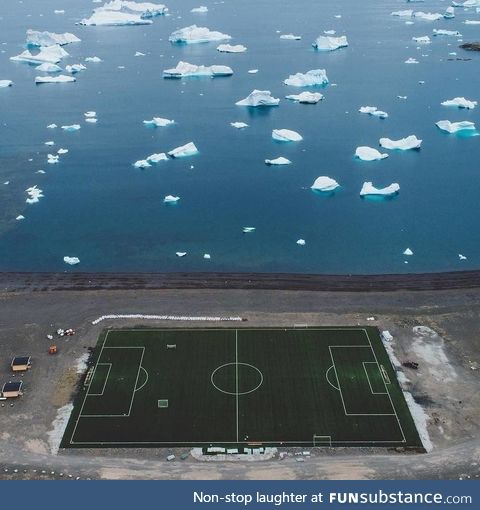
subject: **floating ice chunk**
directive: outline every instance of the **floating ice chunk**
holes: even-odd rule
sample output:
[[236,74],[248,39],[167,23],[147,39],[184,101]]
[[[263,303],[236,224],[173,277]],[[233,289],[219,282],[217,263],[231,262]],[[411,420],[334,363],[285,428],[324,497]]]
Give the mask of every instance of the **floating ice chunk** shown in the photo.
[[420,44],[430,44],[431,42],[431,40],[429,36],[421,36],[419,37],[413,37],[412,40],[417,43]]
[[387,113],[383,111],[377,109],[379,108],[372,106],[361,106],[359,110],[360,113],[368,114],[372,116],[384,119],[384,118],[388,118],[388,113]]
[[253,233],[256,229],[256,227],[243,227],[242,231],[244,232],[242,233]]
[[301,246],[304,246],[306,243],[307,242],[303,239],[299,239],[296,241],[296,245],[297,244]]
[[18,215],[15,219],[18,221],[25,219],[25,216],[21,215]]
[[143,169],[151,167],[151,165],[149,161],[147,160],[137,160],[133,165],[134,167],[139,169]]
[[151,155],[146,158],[146,161],[150,163],[154,163],[156,164],[160,162],[161,161],[168,161],[168,158],[166,154],[164,153],[156,153]]
[[379,142],[380,146],[386,149],[395,150],[395,149],[402,150],[419,149],[423,141],[419,139],[414,135],[410,135],[409,137],[403,138],[399,140],[392,140],[388,138],[380,138]]
[[84,113],[84,116],[87,118],[93,118],[97,116],[95,115],[97,115],[95,111],[88,111]]
[[433,29],[433,35],[436,36],[447,36],[462,37],[462,35],[460,32],[456,31],[447,30],[441,29]]
[[316,69],[306,72],[305,74],[301,73],[297,73],[284,80],[284,84],[287,85],[297,87],[322,86],[327,85],[329,82],[325,69]]
[[93,118],[87,118],[86,117],[85,122],[93,124],[98,122],[98,119],[95,117],[91,117]]
[[247,51],[247,47],[244,47],[246,46],[240,44],[236,45],[224,44],[222,44],[217,47],[217,51],[221,52],[230,53],[241,53]]
[[55,143],[54,141],[48,141],[44,143],[44,144],[48,146],[52,146],[56,144]]
[[78,130],[82,127],[78,124],[75,124],[71,125],[67,125],[61,126],[61,130],[62,129],[68,132],[73,132]]
[[469,25],[480,25],[480,20],[466,20],[465,19],[464,24]]
[[37,71],[50,73],[54,73],[61,72],[62,68],[56,64],[45,62],[44,63],[40,65],[35,68]]
[[407,10],[405,10],[395,11],[391,13],[392,16],[401,17],[412,17],[413,13],[413,10],[411,9]]
[[86,69],[86,68],[87,67],[82,64],[75,64],[71,65],[67,65],[65,68],[66,71],[72,74],[75,74]]
[[97,56],[92,56],[94,57],[86,57],[85,60],[87,62],[98,63],[102,62],[102,59]]
[[417,59],[411,57],[409,58],[405,61],[405,64],[417,64],[419,63]]
[[64,154],[68,153],[69,151],[70,150],[66,149],[61,148],[56,152],[61,155]]
[[247,71],[249,74],[256,74],[258,73],[258,69],[251,69]]
[[54,129],[58,127],[56,124],[52,123],[53,124],[50,124],[46,127],[49,129]]
[[477,101],[472,101],[468,100],[463,97],[456,97],[456,98],[442,102],[441,105],[446,106],[452,106],[460,108],[470,109],[474,109],[477,104]]
[[407,248],[403,253],[403,255],[410,256],[414,255],[413,254],[413,251],[409,248]]
[[201,7],[192,8],[190,12],[195,13],[207,13],[208,11],[208,7],[204,6],[199,6]]
[[207,253],[206,252],[203,256],[203,258],[208,260],[211,259],[211,255]]
[[20,62],[31,64],[37,64],[39,65],[45,62],[50,63],[57,64],[60,60],[69,55],[66,51],[58,45],[54,45],[46,47],[41,47],[39,52],[35,55],[31,53],[28,49],[16,56],[10,57],[10,60]]
[[423,20],[428,21],[436,21],[442,19],[443,19],[443,15],[438,13],[427,13],[420,11],[418,11],[413,13],[413,17]]
[[80,259],[78,257],[70,256],[65,256],[63,259],[64,262],[69,265],[76,265],[80,263]]
[[217,77],[218,76],[229,76],[233,74],[233,70],[229,66],[219,65],[205,66],[201,65],[199,66],[180,61],[175,68],[167,69],[163,71],[164,78],[177,78],[201,76]]
[[292,130],[286,129],[274,129],[272,132],[272,138],[277,141],[286,142],[297,142],[303,140],[303,137],[298,133]]
[[192,25],[175,31],[169,36],[169,41],[173,43],[190,44],[204,43],[212,41],[230,40],[232,36],[216,31],[212,31],[205,27],[199,27],[196,25]]
[[394,183],[384,188],[377,188],[373,186],[372,182],[365,182],[362,187],[360,194],[362,196],[372,195],[383,196],[390,196],[398,194],[400,187],[398,183]]
[[174,158],[179,158],[186,157],[194,155],[198,153],[198,149],[197,148],[193,142],[190,142],[182,146],[176,148],[168,152],[168,155]]
[[143,124],[150,127],[164,127],[171,124],[174,124],[175,120],[165,119],[167,118],[154,117],[153,119],[149,120],[145,120],[144,119]]
[[287,40],[301,40],[302,38],[301,36],[292,34],[291,33],[289,34],[284,34],[280,35],[280,39]]
[[318,50],[325,51],[331,51],[336,50],[340,48],[348,46],[348,41],[346,36],[337,37],[325,36],[319,36],[312,45]]
[[271,159],[266,159],[265,162],[265,164],[270,165],[287,165],[291,164],[291,161],[286,158],[282,157],[278,157],[278,158],[270,160]]
[[176,252],[176,256],[182,258],[180,257],[185,257],[187,254],[187,252]]
[[34,173],[40,174],[44,174],[47,173],[43,170],[39,170]]
[[166,203],[177,203],[180,199],[180,197],[171,195],[167,195],[166,197],[165,195],[163,202]]
[[301,103],[306,104],[316,104],[325,97],[320,93],[314,93],[306,91],[296,95],[294,94],[285,96],[287,99]]
[[243,122],[234,122],[230,123],[231,126],[237,129],[243,129],[249,127],[249,125]]
[[455,18],[455,11],[453,6],[448,6],[450,7],[447,7],[446,11],[444,14],[444,18],[447,19],[451,19]]
[[387,158],[388,154],[384,153],[380,153],[377,149],[365,146],[361,146],[356,149],[355,156],[363,161],[368,161],[381,160]]
[[243,106],[259,107],[266,106],[278,106],[281,100],[273,97],[272,96],[270,91],[263,91],[254,89],[245,99],[236,102],[236,105]]
[[134,55],[136,57],[143,56],[147,56],[143,53],[138,51],[136,51]]
[[42,190],[37,187],[37,185],[30,187],[25,190],[28,196],[27,200],[26,198],[26,203],[31,204],[40,202],[39,201],[39,199],[44,197],[43,192]]
[[57,164],[59,161],[59,157],[58,155],[48,154],[47,157],[47,163],[50,164]]
[[0,80],[0,88],[6,88],[12,86],[13,82],[10,80]]
[[54,12],[54,14],[64,14],[65,12],[65,10],[61,9],[63,10],[59,10],[55,9]]
[[460,132],[465,131],[476,131],[475,123],[469,121],[453,122],[453,123],[447,120],[437,121],[436,126],[441,130],[447,132],[451,134]]
[[43,32],[28,29],[26,35],[26,42],[28,46],[41,47],[46,47],[54,45],[60,45],[60,46],[82,41],[78,37],[73,34],[69,33],[58,34],[45,31]]
[[76,78],[69,76],[64,75],[61,75],[57,76],[38,76],[34,79],[36,84],[55,83],[64,83],[75,82]]
[[112,26],[135,25],[143,25],[152,23],[151,17],[165,14],[168,10],[165,5],[145,2],[141,3],[137,3],[133,1],[118,0],[114,0],[101,7],[95,9],[91,17],[80,21],[80,25]]
[[339,187],[339,185],[337,181],[329,177],[325,176],[321,176],[316,179],[311,187],[312,190],[325,192],[328,191],[332,191]]
[[467,260],[467,257],[461,254],[458,254],[459,260]]

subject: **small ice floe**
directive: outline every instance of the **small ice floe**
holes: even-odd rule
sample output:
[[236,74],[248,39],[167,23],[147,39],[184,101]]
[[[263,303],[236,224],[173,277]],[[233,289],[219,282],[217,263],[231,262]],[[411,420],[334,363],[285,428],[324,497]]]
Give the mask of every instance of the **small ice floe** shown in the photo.
[[71,74],[75,74],[84,70],[88,68],[82,64],[74,64],[72,65],[67,65],[65,68],[66,71]]
[[248,50],[246,46],[240,44],[236,45],[224,44],[222,44],[217,47],[217,51],[227,53],[242,53]]
[[462,35],[460,32],[456,31],[447,30],[443,29],[433,29],[433,35],[436,36],[445,36],[462,37]]
[[182,258],[180,257],[185,257],[187,254],[187,252],[176,252],[176,256]]
[[80,259],[78,257],[72,256],[65,256],[63,259],[64,262],[69,265],[76,265],[80,263]]
[[418,60],[412,57],[409,58],[403,63],[408,64],[418,64],[419,62]]
[[316,179],[311,187],[311,189],[315,191],[328,192],[333,191],[340,186],[337,181],[327,176],[321,176]]
[[17,221],[24,220],[25,218],[25,216],[21,215],[19,215],[15,218]]
[[35,64],[39,65],[43,63],[49,63],[58,64],[61,60],[63,58],[69,55],[60,45],[54,45],[46,47],[41,47],[39,52],[34,55],[28,49],[16,56],[10,57],[10,60],[18,62],[26,63],[31,64]]
[[185,62],[180,61],[175,68],[167,69],[163,71],[163,78],[177,78],[206,76],[210,77],[225,76],[229,76],[233,74],[233,70],[230,67],[222,65],[217,65],[207,66],[201,65],[199,66]]
[[451,19],[455,18],[455,10],[453,6],[449,6],[446,10],[443,16],[444,16],[445,19]]
[[257,74],[259,70],[257,69],[251,69],[247,71],[249,75],[250,74]]
[[139,169],[143,169],[151,167],[151,165],[149,161],[147,160],[137,160],[133,165],[134,167]]
[[34,173],[38,174],[43,174],[47,173],[43,170],[39,170]]
[[47,163],[50,164],[55,164],[59,163],[59,157],[58,155],[48,154],[47,159]]
[[383,119],[388,118],[388,113],[384,112],[385,111],[378,110],[378,108],[374,106],[362,106],[358,111],[361,113],[367,114],[376,117],[381,118]]
[[365,146],[361,146],[356,149],[355,156],[359,159],[363,161],[368,161],[381,160],[387,158],[388,154],[384,153],[380,153],[377,149]]
[[263,91],[254,89],[245,99],[236,102],[236,105],[241,106],[257,107],[270,106],[278,106],[280,102],[280,99],[272,97],[271,92],[267,90]]
[[49,146],[54,146],[55,144],[55,142],[53,141],[48,141],[43,144]]
[[379,142],[380,146],[386,149],[395,150],[403,150],[420,149],[422,142],[422,140],[418,139],[415,135],[411,135],[407,137],[397,140],[392,140],[388,138],[380,138]]
[[480,25],[480,20],[466,20],[465,19],[464,24],[469,25]]
[[58,127],[56,124],[53,123],[46,126],[48,127],[46,128],[50,129],[54,129]]
[[36,84],[55,83],[55,84],[60,83],[64,83],[75,82],[76,78],[71,76],[61,75],[57,76],[46,76],[42,77],[38,76],[34,79]]
[[321,93],[314,93],[306,91],[296,95],[295,94],[284,96],[288,99],[299,103],[306,104],[315,104],[325,98]]
[[284,142],[297,142],[303,140],[303,137],[298,133],[292,130],[286,129],[274,129],[272,132],[272,138],[277,141]]
[[4,88],[11,87],[13,85],[13,81],[9,80],[0,80],[0,88]]
[[291,75],[286,79],[284,80],[284,84],[289,86],[300,87],[323,86],[327,85],[329,82],[325,69],[314,69],[316,70],[311,70],[305,73],[296,73],[295,75]]
[[451,100],[447,100],[442,102],[441,105],[446,106],[451,106],[461,108],[470,109],[474,109],[477,105],[477,101],[470,101],[463,97],[457,97]]
[[451,134],[463,132],[473,132],[477,130],[474,123],[469,121],[451,122],[447,120],[442,120],[437,122],[436,121],[436,126],[441,130],[447,132]]
[[429,36],[421,36],[417,37],[413,37],[412,40],[418,44],[430,44],[431,42],[431,40]]
[[391,13],[392,16],[401,17],[412,17],[413,13],[413,10],[411,9],[407,10],[405,10],[395,11]]
[[40,47],[46,47],[56,45],[65,45],[81,41],[78,37],[71,33],[66,33],[60,34],[48,32],[46,31],[42,32],[28,29],[26,33],[26,40],[27,46]]
[[28,196],[27,200],[26,198],[26,203],[31,204],[38,203],[40,198],[44,198],[43,191],[37,187],[37,185],[34,186],[30,187],[25,190]]
[[198,6],[200,7],[192,8],[190,12],[195,13],[207,13],[208,11],[208,7],[204,6]]
[[64,14],[65,12],[65,10],[61,9],[62,10],[58,9],[55,9],[54,12],[54,14]]
[[303,239],[299,239],[296,241],[296,245],[297,244],[301,246],[305,246],[306,245],[306,241]]
[[171,195],[167,195],[166,197],[165,195],[163,202],[169,204],[176,204],[180,199],[180,197]]
[[302,38],[301,36],[290,33],[291,34],[284,34],[280,35],[280,39],[287,40],[301,40]]
[[458,254],[459,260],[467,260],[467,257],[462,254]]
[[95,118],[97,114],[96,113],[95,111],[88,111],[84,113],[85,118]]
[[207,260],[211,259],[211,255],[207,253],[206,252],[203,256],[203,258]]
[[93,118],[85,118],[85,122],[89,123],[94,124],[98,122],[98,119],[95,117],[91,117]]
[[244,232],[242,233],[253,233],[256,229],[256,227],[243,227],[242,231]]
[[360,194],[362,196],[372,195],[381,196],[392,196],[398,194],[400,187],[398,183],[394,183],[384,188],[377,188],[373,186],[372,182],[365,182],[362,187]]
[[154,153],[146,158],[146,160],[147,162],[157,164],[161,162],[162,161],[168,161],[168,158],[166,154],[164,153]]
[[102,62],[103,61],[100,57],[96,56],[92,56],[94,57],[87,57],[85,58],[85,62],[98,63]]
[[139,52],[141,51],[136,51],[134,55],[136,57],[146,56],[145,53]]
[[243,122],[231,122],[230,125],[235,128],[238,129],[243,129],[249,127],[249,125]]
[[443,19],[443,15],[439,13],[427,13],[420,11],[418,11],[413,13],[413,17],[423,20],[428,21],[439,21],[437,20]]
[[66,130],[64,131],[71,132],[78,131],[82,127],[78,124],[75,124],[71,125],[67,125],[61,126],[61,129]]
[[164,127],[174,123],[176,121],[168,119],[165,118],[155,117],[150,120],[145,120],[144,119],[143,124],[149,127]]
[[189,44],[206,43],[212,41],[230,40],[232,36],[216,31],[212,31],[205,27],[199,27],[196,25],[192,25],[175,31],[169,36],[169,41],[172,43]]
[[409,248],[407,248],[403,253],[403,255],[408,256],[413,256],[413,251]]
[[37,71],[49,73],[54,73],[61,72],[62,68],[56,64],[45,62],[44,63],[40,65],[35,68]]
[[57,152],[57,154],[64,155],[62,154],[66,154],[70,151],[68,149],[60,148]]
[[333,51],[348,46],[348,41],[346,36],[337,37],[327,36],[319,36],[312,45],[316,49],[322,51]]
[[156,4],[147,2],[137,3],[135,1],[121,0],[114,0],[104,4],[104,6],[96,8],[90,18],[87,18],[80,21],[79,24],[89,26],[112,26],[141,25],[152,24],[151,18],[157,16],[166,14],[168,10],[166,6],[162,4]]
[[397,98],[401,100],[407,100],[407,96],[397,95]]
[[266,165],[287,165],[291,164],[291,161],[284,157],[279,157],[275,159],[266,159],[265,162]]
[[192,156],[198,153],[198,149],[197,148],[193,142],[190,142],[182,146],[176,148],[168,152],[168,155],[174,158],[180,158],[185,157]]

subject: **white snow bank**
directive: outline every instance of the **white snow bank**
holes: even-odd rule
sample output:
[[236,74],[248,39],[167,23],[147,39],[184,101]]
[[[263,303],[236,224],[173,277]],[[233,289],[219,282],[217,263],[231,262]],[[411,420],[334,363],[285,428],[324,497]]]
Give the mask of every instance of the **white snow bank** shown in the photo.
[[236,316],[186,316],[164,315],[127,314],[112,314],[108,315],[104,315],[92,321],[92,325],[96,325],[105,320],[131,319],[138,320],[136,319],[148,320],[175,321],[214,322],[233,321],[238,322],[243,320],[242,317]]
[[270,91],[263,91],[254,89],[245,99],[236,102],[236,105],[241,106],[261,107],[262,106],[276,106],[280,103],[280,99],[273,98]]
[[176,148],[168,152],[168,155],[174,158],[179,158],[186,157],[194,155],[198,153],[198,149],[197,148],[193,142],[190,142],[182,146]]
[[297,87],[322,86],[327,85],[329,82],[325,69],[314,69],[316,70],[311,70],[305,73],[297,73],[284,80],[284,84],[287,85]]
[[423,409],[414,399],[411,393],[406,391],[402,390],[405,399],[415,424],[417,431],[422,442],[423,446],[428,453],[433,449],[433,445],[430,439],[428,431],[428,417]]
[[384,112],[385,111],[378,110],[378,108],[374,106],[362,106],[358,111],[361,113],[367,114],[376,117],[384,119],[384,118],[388,118],[388,113]]
[[294,94],[285,96],[287,99],[301,103],[306,104],[316,104],[325,97],[320,93],[314,93],[306,91],[296,95]]
[[265,160],[265,164],[270,165],[287,165],[291,164],[291,161],[284,157],[279,157],[275,159],[267,159]]
[[337,37],[325,36],[319,36],[312,45],[318,50],[325,51],[331,51],[336,50],[340,48],[348,46],[348,41],[346,36]]
[[52,455],[57,455],[60,445],[62,439],[69,420],[71,414],[73,410],[73,403],[69,403],[64,406],[58,409],[56,417],[52,423],[52,429],[48,433],[48,439]]
[[169,36],[169,41],[173,43],[193,44],[202,43],[213,41],[230,40],[232,36],[216,31],[212,31],[205,27],[199,27],[196,25],[192,25],[175,31]]
[[422,142],[422,140],[418,139],[415,135],[411,135],[407,137],[397,140],[392,140],[388,138],[380,138],[379,143],[382,148],[394,150],[396,149],[401,150],[420,149]]
[[452,134],[457,133],[463,131],[476,131],[475,123],[469,121],[451,122],[447,120],[441,120],[436,123],[436,126],[441,130]]
[[31,64],[35,64],[39,65],[45,62],[50,63],[57,64],[63,58],[69,55],[65,50],[58,45],[53,45],[46,47],[42,47],[39,52],[34,55],[28,49],[24,51],[20,54],[16,56],[10,57],[10,60],[20,62]]
[[76,265],[80,263],[80,259],[78,257],[72,256],[65,256],[63,259],[64,262],[69,265]]
[[368,161],[381,160],[387,158],[388,154],[384,153],[380,153],[377,149],[365,146],[361,146],[356,149],[355,156],[363,161]]
[[224,44],[222,44],[217,47],[217,51],[221,52],[230,53],[241,53],[247,51],[247,47],[244,47],[246,46],[240,44],[236,45]]
[[72,76],[62,75],[58,75],[60,76],[43,76],[45,77],[38,76],[34,79],[36,84],[51,83],[62,83],[75,82],[76,78]]
[[312,190],[321,191],[332,191],[339,187],[339,185],[337,181],[327,176],[319,176],[314,182],[311,187]]
[[200,76],[207,76],[211,77],[222,76],[229,76],[233,74],[233,70],[229,66],[219,65],[206,66],[200,65],[200,66],[181,61],[180,61],[175,68],[167,69],[163,71],[164,78],[178,78]]
[[42,32],[28,29],[26,35],[26,39],[27,45],[31,46],[42,47],[46,47],[54,45],[65,45],[81,41],[78,37],[71,33],[65,33],[61,34],[53,33],[46,31]]
[[297,142],[303,140],[303,137],[298,133],[292,130],[286,129],[274,129],[272,132],[272,139],[283,142]]
[[154,127],[164,127],[168,125],[172,124],[176,121],[172,120],[166,118],[154,117],[153,119],[149,120],[144,120],[143,123],[144,125]]
[[463,97],[457,97],[451,100],[447,100],[442,102],[441,105],[446,106],[452,106],[460,108],[470,109],[474,109],[477,105],[477,101],[472,101],[468,100]]
[[362,196],[372,195],[385,196],[389,196],[394,195],[398,193],[400,189],[399,183],[394,183],[384,188],[377,188],[373,186],[372,182],[365,182],[362,187],[360,194]]
[[85,373],[88,367],[89,354],[88,352],[83,354],[75,361],[76,366],[76,370],[77,374],[80,374]]

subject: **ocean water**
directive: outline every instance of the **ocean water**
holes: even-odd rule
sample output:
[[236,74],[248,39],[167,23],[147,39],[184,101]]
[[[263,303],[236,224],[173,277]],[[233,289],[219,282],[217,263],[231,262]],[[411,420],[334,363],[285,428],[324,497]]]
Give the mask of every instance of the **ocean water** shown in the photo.
[[[442,101],[459,96],[480,101],[480,53],[461,51],[456,37],[431,37],[434,27],[461,31],[464,41],[480,40],[480,26],[463,24],[466,19],[480,19],[475,10],[456,9],[456,19],[431,22],[417,20],[411,25],[389,13],[409,8],[442,14],[450,3],[438,0],[412,4],[397,0],[224,0],[165,0],[171,15],[156,18],[151,26],[100,28],[74,25],[97,5],[88,0],[13,0],[0,5],[0,79],[13,79],[14,86],[0,91],[0,271],[243,271],[339,273],[404,273],[480,268],[480,138],[442,134],[434,124],[440,119],[476,121],[480,128],[479,108],[464,111],[439,105]],[[23,50],[27,28],[75,33],[83,42],[64,47],[72,55],[59,65],[83,62],[85,57],[97,55],[104,61],[89,64],[73,84],[35,86],[35,67],[8,61]],[[231,44],[245,44],[249,50],[242,54],[223,54],[216,51],[217,42],[184,46],[171,45],[167,38],[173,30],[195,23],[232,35]],[[284,99],[285,95],[303,91],[282,84],[290,74],[324,67],[331,82],[322,92],[326,98],[316,105],[300,105]],[[353,159],[356,146],[378,147],[379,137],[400,138],[412,134],[424,140],[421,151],[390,152],[386,160],[368,163]],[[173,67],[181,60],[196,64],[226,64],[234,69],[233,77],[163,80],[162,69]],[[132,163],[155,152],[165,152],[193,140],[200,152],[194,157],[164,162],[145,170],[134,169]],[[234,105],[256,88],[269,90],[282,100],[278,108],[250,109]],[[315,51],[310,45],[319,34],[329,29],[348,36],[350,47],[329,53]],[[401,187],[399,195],[389,200],[363,200],[358,193],[366,180],[381,188],[397,181]],[[318,196],[309,187],[321,174],[335,178],[342,186],[333,196]],[[304,137],[301,143],[281,144],[271,139],[272,128],[294,129]],[[156,116],[175,119],[175,126],[147,129],[141,121]],[[390,113],[385,121],[358,113],[359,106],[372,105]],[[25,188],[36,184],[46,195],[37,204],[27,205]],[[61,147],[69,149],[58,165],[47,165],[47,154]],[[59,126],[78,123],[83,127],[73,134],[45,128],[51,122]],[[286,156],[293,164],[285,167],[265,166],[264,159]],[[95,126],[84,122],[84,111],[95,110],[99,120]],[[182,197],[176,206],[166,206],[162,200],[168,193]],[[430,36],[433,44],[417,47],[412,36]],[[279,40],[280,33],[301,34],[302,41]],[[62,262],[65,255],[80,257],[80,264],[72,267]],[[234,120],[248,123],[250,127],[240,131],[229,126]],[[191,7],[208,6],[208,14],[190,14]],[[253,234],[242,234],[243,226],[257,227]],[[415,254],[409,258],[401,254],[408,246]],[[404,64],[409,57],[418,58],[419,64]],[[48,140],[56,141],[54,149],[43,144]],[[188,252],[187,257],[177,258],[176,251]],[[305,247],[295,244],[300,237],[306,240]],[[64,9],[66,14],[54,14],[54,9]],[[147,54],[134,58],[136,50]],[[22,213],[26,220],[14,221]]]

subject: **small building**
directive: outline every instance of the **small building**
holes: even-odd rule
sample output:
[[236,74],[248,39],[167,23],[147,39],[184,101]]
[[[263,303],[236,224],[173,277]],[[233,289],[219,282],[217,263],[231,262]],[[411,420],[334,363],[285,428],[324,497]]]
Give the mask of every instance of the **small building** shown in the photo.
[[22,371],[26,371],[31,368],[31,357],[29,356],[20,356],[18,357],[14,357],[11,363],[11,367],[13,372]]
[[17,382],[8,382],[3,385],[2,392],[2,396],[5,398],[15,398],[20,396],[23,394],[22,389],[23,383],[24,382],[21,381]]

